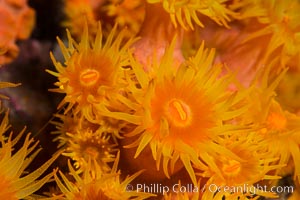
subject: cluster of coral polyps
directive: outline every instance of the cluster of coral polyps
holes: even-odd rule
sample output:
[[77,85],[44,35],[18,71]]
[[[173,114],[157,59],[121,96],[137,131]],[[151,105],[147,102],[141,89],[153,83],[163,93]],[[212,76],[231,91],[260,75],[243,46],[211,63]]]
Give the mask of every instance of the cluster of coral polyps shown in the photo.
[[[107,199],[120,200],[137,199],[224,200],[274,198],[286,196],[295,199],[299,199],[300,167],[300,107],[298,95],[300,60],[300,2],[296,0],[196,0],[192,1],[170,0],[136,0],[132,1],[102,0],[65,0],[66,21],[62,24],[69,28],[66,39],[58,38],[63,60],[50,53],[55,69],[48,69],[48,73],[56,77],[55,87],[50,91],[65,94],[52,123],[58,128],[53,133],[57,135],[58,147],[69,160],[64,169],[54,171],[54,178],[57,185],[55,192],[46,193],[53,199]],[[16,142],[9,137],[1,139],[0,158],[0,169],[4,168],[12,162],[16,168],[18,162],[24,162],[14,173],[10,168],[1,174],[0,186],[10,185],[10,190],[0,191],[0,197],[23,198],[37,190],[32,184],[44,184],[52,174],[37,182],[33,181],[41,175],[41,170],[18,180],[29,162],[26,158],[35,148],[28,136],[22,148],[13,156],[9,153]],[[294,183],[290,188],[278,184],[282,177],[291,176]],[[7,128],[7,115],[4,116],[0,131],[5,132]],[[32,176],[28,185],[23,183]],[[5,87],[10,83],[0,83]],[[55,157],[46,163],[52,162]]]
[[1,0],[0,3],[0,53],[1,51],[5,52],[0,56],[0,65],[9,63],[16,58],[19,52],[18,46],[16,44],[16,40],[22,40],[27,39],[30,35],[35,23],[35,13],[33,9],[28,6],[26,0]]

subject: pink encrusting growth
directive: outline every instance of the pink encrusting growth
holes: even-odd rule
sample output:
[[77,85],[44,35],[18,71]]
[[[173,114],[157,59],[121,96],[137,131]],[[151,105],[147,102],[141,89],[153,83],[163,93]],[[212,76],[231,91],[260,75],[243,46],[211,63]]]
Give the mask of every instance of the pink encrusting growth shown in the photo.
[[146,4],[146,12],[144,21],[138,34],[141,38],[133,44],[134,50],[134,56],[143,66],[144,70],[151,73],[152,69],[150,68],[155,60],[159,61],[161,59],[165,52],[166,47],[169,45],[172,39],[176,34],[177,38],[176,43],[173,55],[174,63],[174,68],[177,68],[184,59],[181,51],[181,47],[183,32],[182,28],[175,28],[172,23],[168,15],[160,4]]

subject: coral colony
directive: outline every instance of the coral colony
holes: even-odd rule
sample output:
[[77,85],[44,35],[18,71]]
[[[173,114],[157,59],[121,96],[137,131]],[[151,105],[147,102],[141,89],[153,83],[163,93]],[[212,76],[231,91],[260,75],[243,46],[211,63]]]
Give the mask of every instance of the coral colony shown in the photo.
[[[54,139],[50,146],[54,154],[44,162],[39,163],[38,154],[49,149],[38,144],[35,133],[30,134],[24,127],[18,134],[13,128],[15,124],[9,122],[11,114],[9,107],[12,103],[18,105],[18,99],[11,96],[23,81],[0,81],[1,100],[0,141],[0,199],[48,199],[129,200],[151,199],[202,200],[300,199],[300,34],[300,0],[74,0],[63,0],[57,7],[61,8],[65,16],[58,25],[66,29],[63,34],[57,36],[55,43],[56,49],[45,56],[53,62],[43,72],[45,76],[54,81],[45,93],[62,94],[62,99],[57,102],[57,109],[45,123],[45,127],[53,127],[50,132],[40,129],[39,136]],[[28,40],[38,20],[37,9],[30,6],[26,0],[0,0],[0,73],[4,73],[21,53],[19,43]]]

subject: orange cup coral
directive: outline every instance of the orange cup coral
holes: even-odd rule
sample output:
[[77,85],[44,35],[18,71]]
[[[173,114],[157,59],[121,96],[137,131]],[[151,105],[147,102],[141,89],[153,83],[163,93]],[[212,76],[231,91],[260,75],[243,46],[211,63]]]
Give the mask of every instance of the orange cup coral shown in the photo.
[[124,31],[117,35],[116,34],[117,26],[112,30],[105,43],[102,40],[102,33],[101,26],[99,23],[97,34],[94,43],[90,44],[87,25],[85,26],[83,35],[80,44],[76,43],[72,38],[69,32],[68,33],[69,47],[67,48],[59,38],[58,41],[65,59],[64,67],[59,61],[58,63],[51,52],[51,57],[58,72],[47,70],[47,71],[58,78],[58,82],[54,84],[60,88],[58,88],[51,91],[67,94],[58,107],[61,108],[63,105],[68,104],[65,113],[73,109],[75,115],[80,114],[93,123],[95,120],[95,105],[108,103],[107,98],[109,98],[113,95],[119,95],[120,88],[124,87],[122,84],[122,79],[123,67],[129,65],[129,48],[133,41],[134,40],[129,40],[123,45]]
[[0,140],[1,144],[0,151],[0,199],[20,199],[27,198],[49,181],[53,174],[51,173],[39,180],[35,180],[40,177],[54,161],[59,155],[58,153],[36,170],[28,174],[24,171],[35,157],[36,157],[40,150],[41,149],[36,149],[38,142],[33,143],[34,139],[30,139],[30,134],[27,134],[24,142],[21,148],[20,148],[13,154],[13,149],[15,148],[16,144],[21,138],[25,131],[25,127],[13,140],[11,133],[7,139],[4,134],[9,128],[8,115],[7,111],[0,125]]
[[[185,62],[177,69],[173,67],[173,55],[175,42],[175,38],[170,47],[166,51],[160,62],[155,62],[151,67],[154,72],[151,76],[143,71],[143,66],[133,59],[131,65],[136,77],[137,83],[137,88],[130,87],[128,93],[132,94],[139,106],[131,117],[121,119],[136,125],[135,129],[125,136],[130,137],[135,136],[139,139],[126,147],[137,147],[135,158],[149,145],[158,170],[162,159],[163,170],[166,176],[169,177],[169,171],[173,172],[176,162],[180,159],[188,172],[194,184],[197,184],[192,163],[196,166],[203,166],[210,161],[201,156],[206,153],[211,153],[220,151],[227,152],[227,149],[217,144],[219,136],[225,134],[227,130],[239,128],[230,123],[223,125],[229,120],[238,116],[246,110],[246,107],[242,106],[232,111],[233,107],[246,95],[247,91],[240,91],[239,96],[227,90],[230,83],[234,81],[232,73],[219,78],[222,66],[213,65],[214,50],[210,51],[204,48],[204,44],[200,47],[196,55]],[[102,113],[121,120],[119,112],[112,112],[110,113]],[[200,160],[204,159],[204,163]]]

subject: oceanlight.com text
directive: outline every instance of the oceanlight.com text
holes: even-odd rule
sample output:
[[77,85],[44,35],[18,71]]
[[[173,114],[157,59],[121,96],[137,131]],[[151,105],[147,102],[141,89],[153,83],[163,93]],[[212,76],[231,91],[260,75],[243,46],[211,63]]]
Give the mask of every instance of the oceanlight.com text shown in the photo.
[[292,186],[275,186],[269,187],[265,185],[258,185],[260,184],[253,185],[245,184],[237,186],[219,186],[215,184],[211,184],[207,185],[203,185],[205,186],[200,190],[204,191],[207,190],[210,192],[214,193],[218,192],[233,193],[245,193],[254,194],[271,193],[278,193],[276,194],[285,193],[293,193],[294,191],[294,187]]
[[138,184],[134,185],[128,184],[125,189],[129,192],[132,191],[138,192],[142,192],[158,194],[166,194],[170,192],[175,193],[186,193],[184,192],[193,193],[197,193],[210,192],[215,193],[219,192],[230,193],[244,193],[253,194],[274,193],[278,194],[283,193],[294,193],[294,186],[275,186],[269,187],[265,185],[258,185],[260,184],[253,185],[245,184],[237,186],[220,186],[216,184],[206,184],[201,187],[190,184],[183,185],[179,184],[169,185],[164,185],[160,183],[156,183],[148,184],[142,183],[144,184]]

